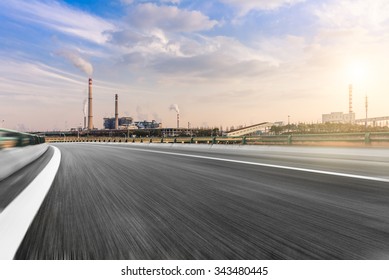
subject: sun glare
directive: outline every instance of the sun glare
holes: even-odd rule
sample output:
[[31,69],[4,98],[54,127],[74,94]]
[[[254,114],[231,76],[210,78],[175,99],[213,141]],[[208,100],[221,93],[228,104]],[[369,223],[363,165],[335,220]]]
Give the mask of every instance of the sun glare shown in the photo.
[[367,66],[365,63],[359,62],[355,62],[351,64],[350,65],[348,71],[348,78],[350,83],[354,83],[365,84],[367,80],[368,71]]

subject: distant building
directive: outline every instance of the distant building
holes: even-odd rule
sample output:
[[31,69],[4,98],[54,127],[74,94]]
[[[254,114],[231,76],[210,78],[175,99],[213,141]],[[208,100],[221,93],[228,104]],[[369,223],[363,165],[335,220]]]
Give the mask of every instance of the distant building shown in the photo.
[[354,124],[355,122],[355,113],[344,114],[343,112],[332,112],[329,114],[322,114],[322,123],[349,123]]
[[[120,127],[124,128],[123,127],[127,128],[127,127],[132,125],[133,123],[133,118],[131,117],[120,117],[122,118],[118,118],[118,124],[120,129]],[[104,118],[104,128],[107,129],[114,129],[115,127],[115,118]]]
[[361,125],[369,125],[375,127],[380,126],[378,127],[382,127],[389,126],[389,116],[384,116],[382,117],[378,117],[359,119],[355,120],[355,123]]
[[273,125],[276,126],[284,126],[284,122],[282,121],[276,121],[278,122],[274,122]]
[[[133,118],[129,117],[123,117],[118,119],[118,128],[121,129],[128,129],[132,130],[141,129],[157,129],[162,127],[162,124],[157,122],[154,119],[150,122],[145,120],[143,121],[139,121],[133,122]],[[115,118],[104,118],[104,128],[107,129],[114,129],[115,127]]]
[[139,129],[154,129],[161,128],[162,126],[162,124],[157,122],[154,120],[153,120],[150,122],[149,122],[145,120],[143,121],[138,121],[134,123],[138,128]]

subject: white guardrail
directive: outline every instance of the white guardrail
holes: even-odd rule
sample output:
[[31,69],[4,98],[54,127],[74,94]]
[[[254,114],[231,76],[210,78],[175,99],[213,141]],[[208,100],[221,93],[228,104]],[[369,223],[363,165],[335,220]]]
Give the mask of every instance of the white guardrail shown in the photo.
[[13,148],[4,149],[0,150],[0,181],[6,178],[37,159],[50,147],[46,144],[38,144],[40,145],[35,145],[23,147]]

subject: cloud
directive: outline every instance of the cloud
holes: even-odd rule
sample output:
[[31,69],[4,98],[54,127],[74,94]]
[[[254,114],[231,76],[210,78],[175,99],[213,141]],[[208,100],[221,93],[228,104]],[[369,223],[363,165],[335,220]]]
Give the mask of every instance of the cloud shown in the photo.
[[38,96],[51,95],[53,92],[52,87],[62,88],[61,93],[68,90],[72,91],[74,86],[75,87],[86,84],[81,77],[41,63],[14,60],[5,58],[2,55],[1,60],[3,63],[1,68],[0,66],[0,91],[4,93],[17,96],[20,95],[25,95]]
[[229,37],[221,36],[212,37],[197,35],[199,36],[179,36],[172,39],[168,39],[164,36],[147,36],[133,33],[136,31],[128,31],[122,34],[116,33],[113,40],[118,44],[123,44],[127,48],[125,53],[120,60],[120,65],[127,65],[132,69],[138,72],[140,68],[149,73],[153,73],[163,77],[175,77],[176,80],[185,80],[200,79],[204,81],[213,79],[226,80],[238,80],[265,74],[266,71],[274,71],[278,66],[280,62],[277,58],[261,48],[255,49],[246,46],[237,40]]
[[[121,3],[125,5],[130,5],[137,2],[150,2],[152,1],[144,0],[120,0]],[[157,2],[170,4],[177,5],[181,3],[181,0],[161,0],[157,1]]]
[[143,30],[148,30],[159,29],[172,32],[193,32],[211,29],[219,23],[215,20],[211,20],[210,18],[198,11],[192,11],[180,9],[174,6],[160,6],[150,3],[146,3],[144,4],[140,4],[131,9],[127,19],[130,25]]
[[[192,56],[178,56],[174,57],[168,56],[156,56],[153,60],[149,60],[149,66],[160,74],[172,76],[179,78],[189,79],[193,78],[205,80],[219,79],[228,80],[244,79],[258,75],[263,74],[267,71],[272,71],[280,65],[278,60],[262,51],[249,48],[238,41],[229,37],[219,36],[214,38],[206,38],[201,42],[195,42],[198,44],[194,48]],[[185,50],[185,45],[189,42],[185,42],[181,47]]]
[[385,0],[366,1],[360,0],[346,0],[342,1],[331,1],[327,3],[319,5],[313,12],[318,18],[321,25],[327,28],[339,28],[343,29],[350,28],[366,28],[372,30],[380,30],[383,26],[387,27],[387,22],[389,19],[389,2]]
[[293,5],[302,2],[306,1],[304,0],[243,0],[245,1],[239,0],[218,0],[221,2],[225,4],[229,5],[238,9],[239,16],[243,16],[247,14],[249,12],[253,10],[274,10],[287,5]]
[[181,3],[181,0],[160,0],[161,3],[169,3],[177,5]]
[[104,34],[104,31],[115,29],[114,25],[108,21],[101,18],[82,11],[68,6],[59,2],[53,1],[38,1],[34,0],[28,1],[14,0],[0,1],[0,13],[2,13],[8,17],[12,15],[12,17],[23,21],[40,25],[50,29],[54,30],[73,36],[77,37],[100,44],[106,43],[107,38]]
[[197,32],[212,29],[218,22],[210,19],[207,16],[197,11],[182,10],[174,6],[160,6],[150,3],[145,3],[133,6],[126,18],[126,26],[122,26],[122,30],[110,31],[105,32],[110,44],[119,48],[122,53],[122,62],[140,62],[140,60],[152,60],[149,55],[167,55],[173,57],[178,57],[193,56],[203,52],[202,47],[207,51],[209,44],[205,42]]
[[126,52],[138,52],[146,54],[161,53],[171,53],[174,55],[179,55],[178,51],[179,51],[173,40],[170,40],[162,30],[157,29],[144,33],[132,29],[122,30],[123,31],[114,32],[110,34],[110,43],[126,48]]

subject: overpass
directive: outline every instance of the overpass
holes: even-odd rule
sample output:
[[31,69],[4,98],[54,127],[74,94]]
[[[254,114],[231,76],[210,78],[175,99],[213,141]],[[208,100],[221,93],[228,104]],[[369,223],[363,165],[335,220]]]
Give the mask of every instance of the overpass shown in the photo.
[[388,126],[389,124],[389,116],[383,116],[385,117],[380,117],[359,119],[355,120],[355,123],[361,125],[366,123],[371,125],[375,127],[376,126]]
[[271,126],[273,126],[273,123],[268,122],[264,122],[262,123],[249,126],[239,129],[228,132],[227,135],[229,137],[235,137],[240,136],[253,135],[260,134],[264,132],[268,132]]

